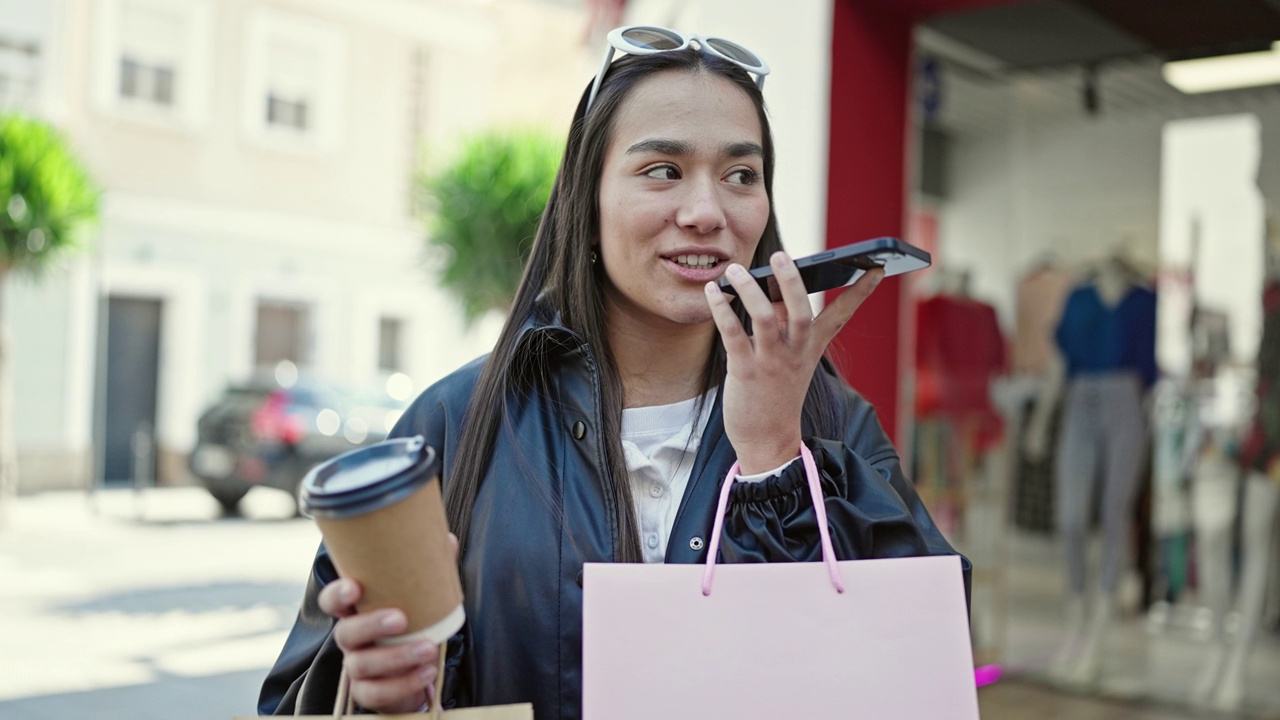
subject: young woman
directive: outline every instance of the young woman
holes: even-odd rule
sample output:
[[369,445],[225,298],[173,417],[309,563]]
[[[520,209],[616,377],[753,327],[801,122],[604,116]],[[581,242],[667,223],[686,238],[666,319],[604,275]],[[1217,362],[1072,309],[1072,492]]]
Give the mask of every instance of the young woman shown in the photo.
[[[583,562],[704,562],[719,485],[736,459],[740,464],[720,551],[724,562],[810,561],[821,558],[814,513],[797,454],[803,441],[817,459],[834,546],[842,559],[953,553],[918,499],[870,405],[841,381],[823,357],[826,346],[880,280],[880,272],[868,274],[813,318],[797,269],[781,248],[772,207],[773,147],[760,89],[767,67],[749,51],[723,40],[690,38],[657,27],[614,30],[605,66],[577,108],[562,163],[513,309],[494,351],[428,388],[403,417],[393,435],[423,435],[443,456],[443,480],[450,526],[458,536],[467,623],[447,647],[444,707],[532,702],[539,720],[580,717],[582,572]],[[397,609],[354,615],[361,588],[353,581],[339,579],[322,546],[317,556],[298,621],[261,692],[261,713],[330,713],[344,661],[358,705],[379,712],[412,712],[431,702],[437,655],[432,646],[377,646],[375,640],[404,631],[405,617]],[[785,298],[772,304],[743,269],[771,262]],[[726,274],[740,299],[732,301],[712,281]],[[630,53],[610,65],[614,48]]]

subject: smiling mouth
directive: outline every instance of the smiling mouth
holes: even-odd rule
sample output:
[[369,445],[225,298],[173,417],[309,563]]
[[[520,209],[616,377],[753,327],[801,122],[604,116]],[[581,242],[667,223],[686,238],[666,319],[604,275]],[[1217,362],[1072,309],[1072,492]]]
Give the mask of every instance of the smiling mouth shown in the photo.
[[695,269],[706,269],[716,267],[724,261],[712,255],[679,255],[669,258],[680,266]]

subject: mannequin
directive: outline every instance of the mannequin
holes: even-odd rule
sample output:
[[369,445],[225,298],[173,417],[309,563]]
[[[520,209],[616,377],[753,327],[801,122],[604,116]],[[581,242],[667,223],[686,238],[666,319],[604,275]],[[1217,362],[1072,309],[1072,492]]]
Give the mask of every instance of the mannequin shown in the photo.
[[[1016,330],[1013,340],[1013,378],[1008,388],[1010,405],[1007,409],[1011,426],[1021,428],[1014,479],[1014,522],[1020,528],[1040,533],[1053,532],[1053,459],[1048,452],[1049,444],[1056,435],[1052,426],[1054,404],[1061,392],[1061,357],[1054,340],[1055,331],[1067,296],[1077,282],[1078,273],[1061,265],[1052,253],[1047,253],[1034,262],[1020,278],[1016,290]],[[1053,383],[1047,403],[1040,402],[1049,380]]]
[[[1032,458],[1045,454],[1047,429],[1059,393],[1066,393],[1056,459],[1055,501],[1057,522],[1066,557],[1066,639],[1051,662],[1050,676],[1067,685],[1086,685],[1097,681],[1101,667],[1102,645],[1114,610],[1116,589],[1127,557],[1131,518],[1147,447],[1146,395],[1156,378],[1155,353],[1155,295],[1143,277],[1119,252],[1105,258],[1068,297],[1055,335],[1061,356],[1051,369],[1031,421],[1025,449]],[[1102,517],[1103,547],[1096,592],[1090,608],[1086,602],[1087,527],[1090,511],[1097,503]],[[1100,498],[1094,496],[1095,475],[1102,475]]]
[[[1263,292],[1263,329],[1257,365],[1256,407],[1240,447],[1236,463],[1212,444],[1203,453],[1197,479],[1197,533],[1205,599],[1213,614],[1213,648],[1192,693],[1192,700],[1223,710],[1237,710],[1243,701],[1247,661],[1261,621],[1267,578],[1274,552],[1277,511],[1280,507],[1280,384],[1280,231],[1273,217],[1267,216],[1266,275]],[[1242,562],[1236,600],[1240,623],[1233,639],[1227,636],[1225,618],[1231,601],[1231,522],[1235,513],[1235,496],[1232,492],[1225,508],[1221,488],[1235,485],[1213,484],[1214,472],[1234,479],[1237,472],[1243,476],[1243,502],[1241,506]]]

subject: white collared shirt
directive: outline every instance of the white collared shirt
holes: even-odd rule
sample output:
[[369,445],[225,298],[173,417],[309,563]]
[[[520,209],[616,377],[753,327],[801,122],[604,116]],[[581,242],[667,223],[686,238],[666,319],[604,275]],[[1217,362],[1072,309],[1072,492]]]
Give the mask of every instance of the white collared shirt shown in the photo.
[[[707,420],[715,401],[716,389],[707,392],[695,426],[694,413],[701,398],[697,397],[667,405],[623,409],[621,439],[636,509],[643,558],[646,563],[660,563],[664,561],[670,534],[688,482]],[[751,476],[739,476],[738,482],[756,482],[781,473],[791,461],[773,471]]]

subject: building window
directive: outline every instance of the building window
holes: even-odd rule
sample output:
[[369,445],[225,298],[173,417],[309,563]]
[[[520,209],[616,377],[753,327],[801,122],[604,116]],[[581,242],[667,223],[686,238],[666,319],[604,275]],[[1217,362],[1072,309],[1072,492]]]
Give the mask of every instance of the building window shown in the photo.
[[121,98],[168,107],[175,106],[175,81],[178,67],[183,60],[184,46],[189,29],[180,9],[152,3],[145,0],[124,0],[120,7],[121,39],[119,66],[120,81],[119,88]]
[[120,80],[120,93],[121,97],[153,102],[159,105],[170,106],[174,105],[174,68],[170,65],[150,65],[130,57],[121,58]]
[[268,126],[304,133],[309,129],[308,112],[321,92],[321,49],[314,43],[302,42],[298,39],[285,37],[278,33],[268,38],[265,97],[266,105],[266,122]]
[[403,321],[399,318],[381,317],[379,327],[379,351],[378,370],[389,373],[403,371],[402,352]]
[[295,302],[260,300],[257,307],[255,342],[255,368],[270,368],[283,361],[289,361],[298,367],[308,367],[311,361],[311,309],[307,304]]
[[246,134],[263,144],[276,149],[308,151],[335,149],[341,134],[346,46],[341,29],[308,17],[260,8],[249,15],[246,37],[244,123]]
[[286,127],[305,132],[307,128],[307,112],[308,104],[305,98],[287,99],[272,93],[267,96],[267,121],[269,125]]
[[23,42],[0,35],[0,109],[12,109],[27,110],[35,106],[40,55],[40,46],[34,42]]
[[152,124],[198,128],[207,122],[208,93],[211,88],[213,9],[207,0],[100,0],[93,5],[96,11],[97,54],[95,99],[99,108],[115,116]]

